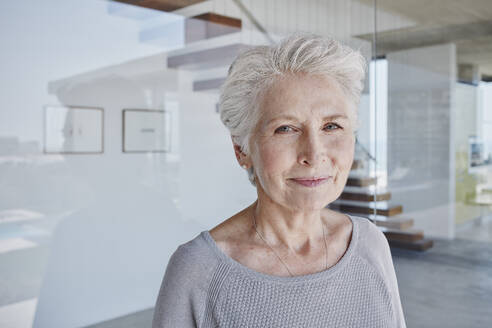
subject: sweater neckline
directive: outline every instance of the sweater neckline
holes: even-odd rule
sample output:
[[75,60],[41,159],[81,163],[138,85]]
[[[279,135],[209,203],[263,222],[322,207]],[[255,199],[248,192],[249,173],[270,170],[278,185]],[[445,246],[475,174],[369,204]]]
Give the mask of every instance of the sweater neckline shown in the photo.
[[344,254],[336,264],[325,270],[308,274],[293,276],[277,276],[259,272],[244,265],[227,255],[220,249],[208,230],[202,231],[201,235],[219,258],[228,263],[242,273],[254,279],[260,280],[275,281],[285,283],[301,282],[326,278],[331,276],[343,269],[353,254],[357,245],[359,230],[358,222],[351,215],[345,214],[349,217],[352,223],[352,236],[348,247]]

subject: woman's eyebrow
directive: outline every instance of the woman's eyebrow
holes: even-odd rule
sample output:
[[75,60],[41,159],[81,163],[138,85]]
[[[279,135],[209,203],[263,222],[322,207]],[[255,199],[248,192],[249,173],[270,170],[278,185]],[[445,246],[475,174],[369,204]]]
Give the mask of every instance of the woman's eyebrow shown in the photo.
[[275,122],[279,120],[284,120],[297,121],[298,119],[297,117],[290,115],[282,115],[273,118],[267,121],[266,125],[270,125],[270,124]]
[[[280,120],[289,121],[298,121],[300,120],[296,117],[291,115],[283,115],[272,118],[265,123],[266,127],[267,126],[275,122]],[[333,120],[338,119],[348,119],[348,116],[344,114],[332,114],[334,115],[330,115],[323,117],[323,121]]]
[[341,118],[344,119],[348,119],[348,116],[344,114],[336,114],[332,115],[329,115],[324,117],[323,119],[324,121],[328,120],[332,120]]

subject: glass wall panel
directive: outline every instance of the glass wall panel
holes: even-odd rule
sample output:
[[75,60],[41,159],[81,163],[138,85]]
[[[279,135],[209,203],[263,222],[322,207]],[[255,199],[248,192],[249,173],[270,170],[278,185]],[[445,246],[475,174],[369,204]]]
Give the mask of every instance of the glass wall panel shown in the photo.
[[[328,206],[336,210],[370,219],[384,232],[391,246],[417,252],[432,249],[434,240],[470,239],[490,242],[492,233],[487,224],[492,213],[492,8],[489,1],[444,1],[366,0],[193,0],[119,1],[93,0],[3,1],[0,5],[2,51],[0,55],[0,95],[4,102],[0,119],[0,327],[90,327],[115,318],[115,326],[128,315],[141,326],[149,326],[153,307],[169,257],[180,245],[246,207],[256,199],[256,193],[235,158],[229,134],[220,121],[217,108],[220,87],[224,81],[231,61],[241,51],[255,45],[270,44],[297,30],[331,36],[360,50],[368,62],[367,77],[358,110],[359,127],[352,172],[342,195]],[[414,325],[422,310],[405,288],[401,294],[408,325]],[[404,276],[400,282],[407,286],[419,282]],[[426,301],[436,294],[417,295]]]
[[[209,229],[254,201],[257,194],[236,162],[228,133],[220,121],[217,111],[218,92],[233,58],[240,51],[253,45],[268,44],[298,30],[332,36],[359,49],[369,61],[373,54],[374,8],[372,2],[337,0],[286,0],[200,1],[158,1],[46,0],[5,1],[0,4],[2,52],[1,59],[0,95],[4,102],[0,115],[0,327],[85,327],[138,312],[139,326],[149,326],[153,307],[168,260],[178,245]],[[358,179],[369,176],[375,143],[373,123],[376,118],[371,88],[367,82],[360,106],[361,127],[358,153]],[[373,77],[374,65],[368,68]]]
[[[384,147],[387,181],[394,200],[403,205],[405,214],[413,217],[416,227],[424,230],[426,235],[443,238],[463,237],[490,240],[489,232],[473,230],[470,224],[478,222],[491,214],[490,183],[491,166],[489,113],[491,109],[488,103],[492,58],[490,23],[492,16],[492,7],[490,3],[481,1],[461,2],[434,1],[430,2],[378,1],[376,31],[376,54],[388,69],[377,87],[387,88],[387,100],[382,97],[377,98],[377,111],[383,126],[387,128],[385,142],[378,141],[378,147]],[[396,25],[390,28],[381,21],[387,15],[391,15]]]
[[[492,3],[488,1],[430,1],[378,0],[376,7],[375,31],[373,43],[374,87],[374,149],[378,190],[383,188],[391,193],[391,198],[386,204],[389,211],[385,214],[387,222],[399,223],[398,231],[385,231],[394,256],[400,287],[400,293],[408,327],[440,326],[473,327],[489,326],[492,319],[489,314],[490,302],[478,291],[489,290],[491,282],[486,274],[492,238],[492,199],[490,191],[492,180],[491,126],[492,105],[489,100],[492,95],[490,85],[492,70]],[[431,318],[440,318],[439,322],[431,323]],[[396,248],[413,250],[396,252]]]

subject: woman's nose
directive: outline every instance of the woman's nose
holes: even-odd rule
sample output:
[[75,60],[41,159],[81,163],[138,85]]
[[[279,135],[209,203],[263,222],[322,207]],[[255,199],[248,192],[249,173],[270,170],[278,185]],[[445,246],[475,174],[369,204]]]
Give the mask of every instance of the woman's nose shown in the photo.
[[305,133],[301,138],[299,146],[298,160],[300,164],[305,165],[311,166],[315,166],[325,161],[326,153],[320,136],[315,133]]

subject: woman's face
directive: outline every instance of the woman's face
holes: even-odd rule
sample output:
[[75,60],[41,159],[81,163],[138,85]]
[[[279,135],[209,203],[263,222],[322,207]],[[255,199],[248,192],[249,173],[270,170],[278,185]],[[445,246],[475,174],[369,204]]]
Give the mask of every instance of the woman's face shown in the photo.
[[353,123],[350,117],[349,103],[336,81],[322,77],[303,74],[285,76],[275,82],[263,97],[260,106],[259,120],[251,136],[249,160],[255,171],[259,197],[295,210],[319,210],[338,198],[346,183],[353,159],[355,137],[353,131]]

